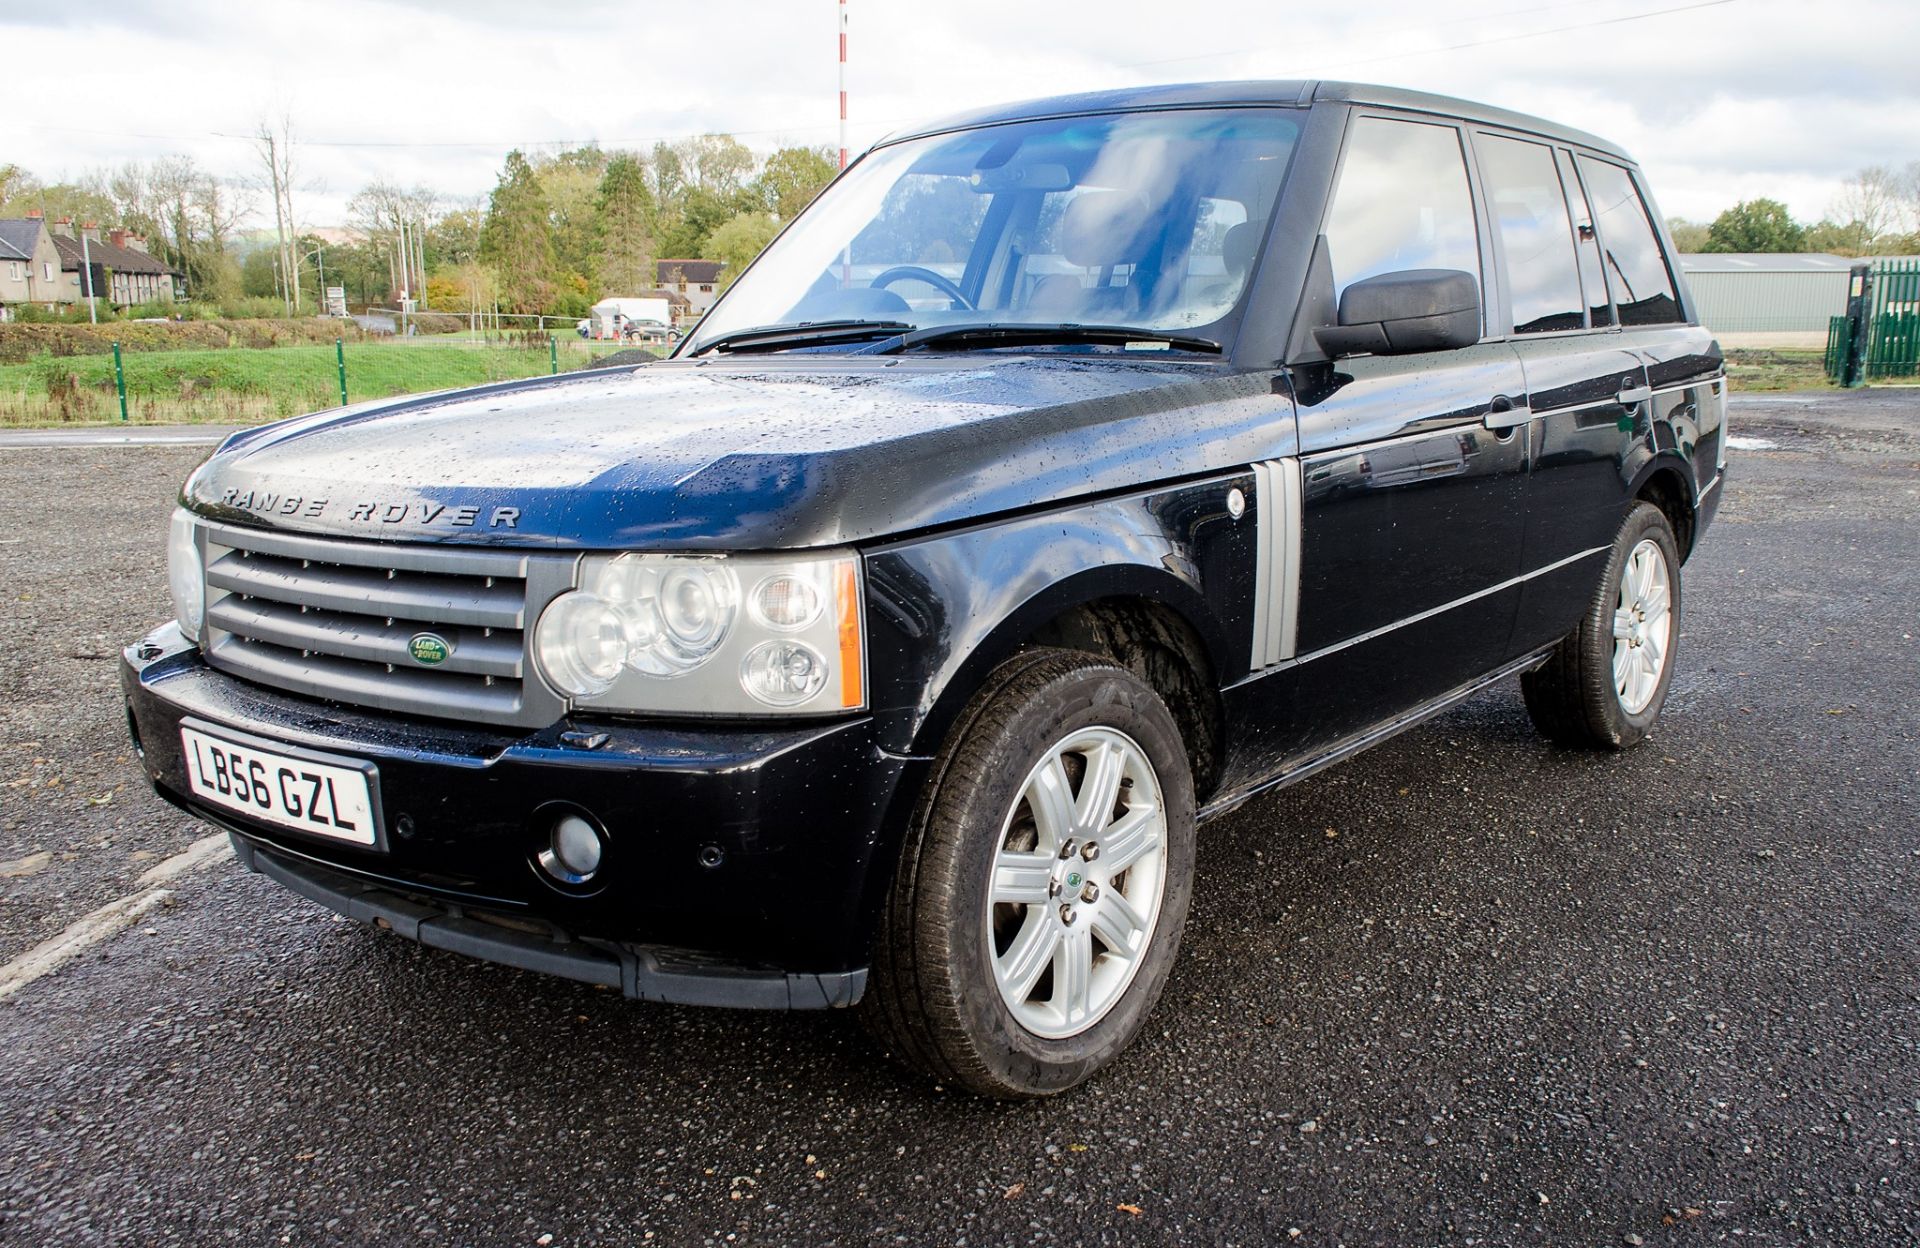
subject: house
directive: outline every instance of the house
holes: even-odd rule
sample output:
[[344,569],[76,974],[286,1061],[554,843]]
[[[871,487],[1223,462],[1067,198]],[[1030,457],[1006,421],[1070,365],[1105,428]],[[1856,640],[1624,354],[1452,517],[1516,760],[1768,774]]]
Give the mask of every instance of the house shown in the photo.
[[0,219],[0,309],[22,305],[39,305],[51,311],[71,299],[64,294],[60,257],[42,216],[38,211],[30,211],[25,218]]
[[[656,261],[656,281],[662,289],[685,298],[687,306],[682,323],[698,320],[718,298],[719,281],[724,261],[689,259],[661,259]],[[676,303],[675,309],[677,316],[682,311]]]
[[77,233],[71,218],[60,219],[51,228],[52,241],[60,257],[63,302],[83,301],[88,294],[82,273],[83,262],[91,262],[95,271],[94,296],[116,306],[174,302],[179,273],[149,252],[145,240],[125,229],[109,229],[103,239],[97,223],[82,223]]

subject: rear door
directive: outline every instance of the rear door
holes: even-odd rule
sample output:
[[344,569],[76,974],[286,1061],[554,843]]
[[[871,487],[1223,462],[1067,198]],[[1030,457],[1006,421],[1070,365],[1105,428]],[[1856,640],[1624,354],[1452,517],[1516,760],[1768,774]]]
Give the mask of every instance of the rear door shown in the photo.
[[1525,578],[1513,634],[1516,653],[1534,649],[1570,632],[1597,576],[1623,510],[1622,447],[1644,416],[1649,397],[1644,361],[1618,326],[1595,224],[1569,152],[1528,136],[1483,129],[1474,134],[1478,170],[1505,276],[1503,319],[1525,371],[1530,480],[1520,575]]
[[1593,209],[1604,271],[1612,288],[1623,342],[1644,363],[1651,397],[1640,427],[1656,454],[1674,454],[1684,461],[1697,494],[1711,487],[1724,457],[1724,391],[1722,354],[1710,330],[1691,322],[1678,265],[1656,225],[1660,218],[1640,173],[1597,156],[1578,154],[1574,160]]

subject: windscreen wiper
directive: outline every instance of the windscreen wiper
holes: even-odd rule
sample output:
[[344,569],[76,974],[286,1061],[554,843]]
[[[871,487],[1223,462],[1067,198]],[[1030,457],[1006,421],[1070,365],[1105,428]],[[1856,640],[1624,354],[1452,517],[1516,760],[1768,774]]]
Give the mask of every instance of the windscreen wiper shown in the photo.
[[1083,343],[1125,346],[1136,343],[1150,349],[1174,349],[1220,355],[1222,344],[1209,339],[1142,327],[1097,324],[978,323],[930,327],[905,333],[895,342],[877,348],[877,353],[886,354],[918,348],[972,345],[992,347]]
[[795,347],[889,336],[911,331],[915,326],[901,321],[839,319],[757,327],[734,331],[704,342],[689,355],[696,356],[716,351],[728,353],[771,352]]

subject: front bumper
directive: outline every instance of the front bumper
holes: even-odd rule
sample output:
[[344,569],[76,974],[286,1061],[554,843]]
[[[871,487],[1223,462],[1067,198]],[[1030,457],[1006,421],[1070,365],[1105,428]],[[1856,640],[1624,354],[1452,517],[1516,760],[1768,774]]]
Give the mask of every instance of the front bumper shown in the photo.
[[[778,1007],[851,1004],[862,988],[872,922],[925,761],[889,753],[880,716],[797,726],[700,728],[608,720],[567,720],[530,734],[363,711],[260,688],[211,669],[172,624],[128,648],[121,667],[132,732],[148,777],[162,797],[233,834],[242,863],[344,914],[476,956],[606,984],[649,999]],[[385,845],[364,847],[279,828],[195,800],[187,783],[179,722],[189,717],[213,728],[371,763],[377,770]],[[535,864],[555,808],[586,811],[607,833],[606,859],[590,890],[572,891],[548,881]]]

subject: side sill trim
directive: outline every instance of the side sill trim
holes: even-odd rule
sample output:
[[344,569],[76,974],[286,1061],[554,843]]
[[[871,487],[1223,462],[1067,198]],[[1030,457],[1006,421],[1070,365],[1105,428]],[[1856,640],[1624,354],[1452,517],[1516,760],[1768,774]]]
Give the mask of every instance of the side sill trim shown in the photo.
[[1203,824],[1228,813],[1257,796],[1293,784],[1384,741],[1448,709],[1509,676],[1538,666],[1553,652],[1550,645],[1511,662],[1482,677],[1385,722],[1340,741],[1325,751],[1286,767],[1275,775],[1214,798],[1199,810],[1196,821]]

